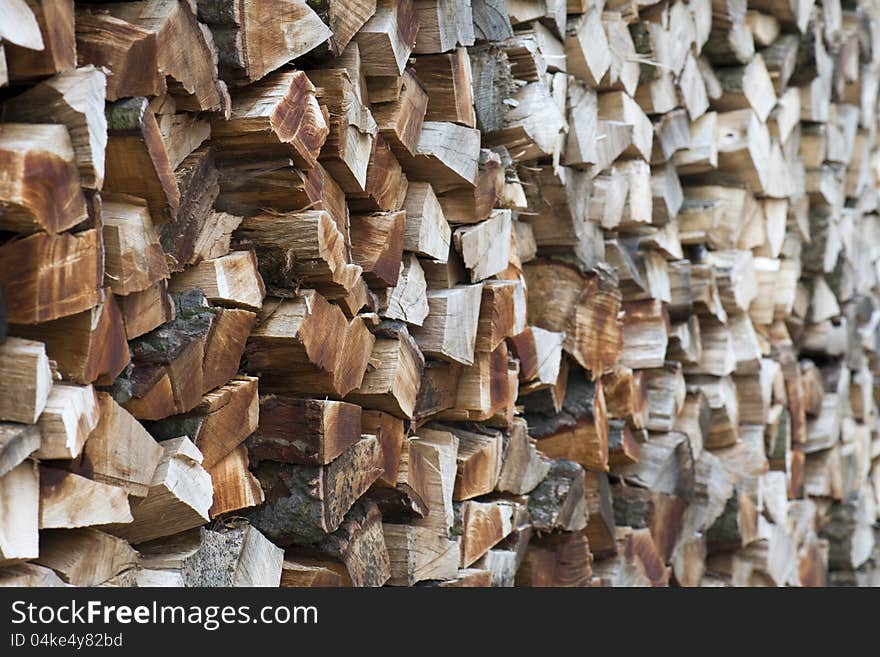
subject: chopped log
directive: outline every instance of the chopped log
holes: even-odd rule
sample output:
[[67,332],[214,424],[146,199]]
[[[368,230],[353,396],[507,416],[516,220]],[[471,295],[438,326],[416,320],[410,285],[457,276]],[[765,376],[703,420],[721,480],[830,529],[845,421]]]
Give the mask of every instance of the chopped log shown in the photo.
[[248,448],[240,444],[214,465],[206,470],[211,478],[213,489],[213,497],[209,515],[212,519],[232,512],[257,506],[264,502],[265,497],[258,481],[249,470]]
[[458,363],[427,360],[422,375],[421,384],[416,403],[415,414],[415,419],[422,419],[454,407],[456,402],[458,384],[461,377],[462,366]]
[[168,277],[169,273],[161,245],[145,202],[133,197],[111,197],[104,199],[102,206],[103,238],[105,258],[105,281],[114,294],[122,296],[142,291]]
[[51,569],[31,563],[23,563],[4,567],[0,572],[0,587],[62,587],[66,585],[62,579]]
[[355,84],[345,69],[309,70],[310,79],[316,84],[316,98],[330,111],[329,132],[319,159],[346,193],[360,193],[365,191],[368,167],[374,141],[378,128],[369,110],[362,102]]
[[187,414],[173,416],[148,424],[147,428],[156,439],[162,441],[187,435],[203,454],[202,466],[210,470],[257,429],[259,418],[259,403],[257,391],[257,379],[253,377],[239,377],[204,395],[198,405]]
[[361,418],[364,431],[371,435],[375,435],[379,441],[383,455],[384,470],[377,481],[376,486],[394,487],[398,482],[401,459],[401,455],[406,437],[406,433],[404,429],[404,421],[383,411],[363,411]]
[[156,63],[159,69],[166,77],[169,92],[174,95],[179,108],[189,111],[211,111],[216,110],[226,113],[229,107],[229,99],[225,84],[218,81],[216,52],[209,32],[197,20],[195,3],[183,4],[169,0],[146,0],[139,2],[118,3],[107,6],[109,15],[156,35]]
[[653,299],[645,301],[624,302],[623,341],[620,364],[635,369],[643,369],[660,367],[664,364],[668,340],[669,322],[668,312],[660,301]]
[[340,12],[338,2],[317,3],[317,14],[306,0],[285,0],[279,6],[263,1],[241,3],[231,0],[198,0],[198,19],[210,26],[219,59],[219,74],[227,84],[239,87],[255,82],[289,62],[316,48],[329,39],[337,55],[341,53],[353,32],[364,21],[364,10],[369,8],[369,2],[359,4],[356,10],[353,6],[347,12]]
[[347,399],[366,408],[383,411],[404,419],[412,419],[419,389],[424,360],[413,338],[403,330],[396,339],[379,338],[375,341],[370,358],[372,362],[378,362],[378,367],[365,373],[361,385],[346,395]]
[[10,43],[31,50],[42,50],[45,46],[42,36],[40,26],[32,9],[25,0],[13,0],[3,6],[3,28],[0,32],[0,37]]
[[562,348],[565,337],[563,333],[547,331],[538,327],[527,326],[525,330],[510,337],[510,345],[513,352],[520,361],[520,380],[522,384],[520,388],[520,395],[529,394],[536,390],[555,387],[559,378],[562,361]]
[[201,146],[204,142],[210,138],[211,126],[209,121],[189,113],[178,112],[174,96],[165,95],[151,100],[151,108],[154,112],[172,168],[176,170],[184,160]]
[[352,248],[352,260],[362,267],[365,281],[373,287],[384,287],[396,285],[400,271],[400,263],[403,249],[404,233],[406,222],[406,213],[402,211],[353,216],[351,222]]
[[0,399],[0,420],[31,424],[35,424],[46,407],[51,392],[53,375],[44,345],[38,342],[16,338],[8,338],[0,347],[0,376],[6,383],[8,393]]
[[[6,49],[6,61],[10,81],[25,80],[54,74],[75,67],[77,58],[74,27],[74,3],[70,0],[27,0],[27,5],[32,11],[38,23],[42,44],[42,48],[32,49],[17,43],[21,37],[8,38],[13,34],[5,35],[8,42]],[[10,25],[10,33],[16,29]]]
[[7,422],[0,422],[0,478],[21,463],[41,446],[41,429],[34,425],[29,425]]
[[40,470],[40,529],[64,529],[116,523],[127,523],[132,521],[127,492],[120,488],[91,480],[63,470],[42,466]]
[[572,369],[569,374],[562,412],[551,417],[536,415],[528,415],[531,435],[538,439],[538,449],[551,458],[565,458],[595,470],[608,471],[608,425],[605,401],[601,380],[595,383],[586,379],[583,372]]
[[570,74],[583,80],[593,87],[597,87],[611,65],[613,58],[610,52],[606,33],[603,28],[601,10],[592,6],[587,12],[569,19],[567,24],[565,36],[565,50],[567,69]]
[[451,231],[433,189],[429,183],[409,183],[405,203],[406,220],[403,241],[404,250],[445,262],[448,256],[451,240]]
[[501,466],[496,486],[497,491],[520,495],[530,493],[547,475],[551,466],[550,462],[538,452],[536,441],[528,436],[528,423],[520,418],[515,418],[508,433],[503,435],[503,443],[504,447],[501,458]]
[[135,292],[123,297],[117,298],[117,306],[121,314],[126,339],[132,340],[153,330],[159,326],[174,319],[175,311],[172,299],[167,293],[167,281],[164,279],[140,292]]
[[516,504],[509,501],[502,501],[480,502],[473,499],[462,503],[460,512],[461,522],[461,538],[460,542],[461,556],[460,566],[466,568],[473,564],[489,550],[513,531]]
[[429,101],[425,88],[412,69],[408,69],[402,74],[401,86],[398,96],[392,100],[379,103],[377,98],[372,98],[373,105],[372,112],[380,134],[398,157],[403,157],[407,154],[414,155],[418,144]]
[[576,268],[562,263],[545,261],[534,261],[523,268],[528,288],[528,319],[529,323],[548,330],[565,333],[564,349],[595,376],[599,376],[604,370],[617,362],[622,346],[622,328],[618,316],[621,306],[620,292],[606,273],[592,272],[585,276]]
[[364,436],[328,465],[314,466],[304,465],[296,466],[268,461],[260,462],[254,470],[265,494],[266,503],[248,514],[251,523],[275,543],[285,545],[315,543],[338,529],[345,515],[356,501],[383,472],[382,450],[375,436]]
[[181,437],[160,443],[162,453],[145,498],[132,502],[133,523],[125,525],[110,525],[106,530],[135,544],[178,533],[208,522],[213,493],[210,475],[201,465],[201,453],[187,437]]
[[75,21],[76,54],[79,67],[88,64],[108,69],[111,73],[107,80],[107,100],[113,101],[129,97],[160,95],[166,91],[166,80],[158,64],[158,41],[155,32],[104,12],[96,12],[87,7],[79,7],[76,12]]
[[245,355],[247,372],[261,376],[264,392],[316,393],[343,396],[360,386],[363,380],[374,341],[362,319],[357,317],[348,322],[340,309],[330,304],[313,290],[304,290],[294,299],[268,299],[264,304],[260,323],[247,340]]
[[260,420],[257,432],[246,442],[251,459],[256,462],[267,460],[290,463],[311,463],[319,465],[328,465],[348,448],[360,439],[362,432],[361,411],[357,406],[343,402],[299,399],[282,395],[265,395],[260,400]]
[[580,533],[563,533],[550,535],[530,542],[521,566],[516,575],[516,586],[547,587],[590,587],[592,574],[590,549],[587,538]]
[[429,312],[421,326],[413,329],[413,336],[425,355],[468,365],[473,365],[475,343],[478,327],[482,285],[455,286],[447,290],[428,290],[427,295]]
[[154,473],[163,455],[163,449],[137,421],[107,393],[97,392],[100,417],[97,425],[89,435],[84,447],[81,468],[97,481],[121,487],[132,495],[140,497],[146,496],[154,478]]
[[212,135],[218,143],[218,158],[224,162],[250,159],[267,160],[292,159],[296,166],[308,169],[314,167],[319,153],[330,131],[327,120],[318,103],[315,87],[303,71],[280,70],[267,76],[237,93],[232,104],[228,120],[217,119],[212,122]]
[[52,569],[69,585],[78,586],[97,586],[124,572],[136,567],[138,559],[137,552],[125,541],[102,531],[89,528],[70,530],[52,530],[42,533],[40,556],[35,562]]
[[4,230],[27,232],[43,230],[53,234],[74,226],[87,218],[86,202],[81,191],[74,148],[68,130],[62,125],[15,123],[10,122],[0,125],[0,161],[6,174],[0,186],[0,227]]
[[265,290],[262,278],[257,269],[257,259],[255,253],[250,250],[232,252],[219,258],[203,261],[194,267],[189,268],[172,276],[169,285],[169,292],[178,292],[195,288],[200,288],[211,303],[247,310],[258,311],[262,306]]
[[210,529],[201,528],[181,535],[153,541],[139,547],[142,570],[138,575],[138,586],[243,587],[277,587],[282,576],[283,550],[274,545],[243,519],[234,519]]
[[476,120],[473,99],[471,63],[465,48],[459,47],[449,54],[431,55],[417,58],[414,67],[415,74],[425,89],[428,98],[425,121],[451,121],[471,128],[475,127]]
[[424,580],[445,580],[456,576],[460,559],[460,550],[459,543],[435,532],[432,528],[383,522],[383,533],[389,556],[391,572],[391,577],[388,582],[391,586],[410,586]]
[[361,267],[350,262],[343,233],[339,230],[330,213],[322,210],[301,212],[262,214],[244,219],[236,235],[254,245],[262,277],[269,285],[284,288],[296,288],[298,284],[313,287],[330,298],[338,298],[351,292],[362,271]]
[[596,558],[600,558],[615,555],[617,548],[615,537],[615,523],[611,490],[607,473],[588,471],[585,474],[585,494],[588,516],[588,521],[584,533],[589,541],[590,550]]
[[473,226],[467,226],[456,229],[453,235],[453,241],[457,249],[462,255],[465,265],[469,269],[471,282],[476,283],[501,272],[508,267],[510,255],[511,214],[509,210],[494,210],[489,219]]
[[[36,558],[40,552],[38,532],[39,522],[39,472],[37,464],[31,460],[25,460],[0,477],[0,498],[6,510],[0,522],[0,564]],[[47,549],[44,542],[43,550]]]
[[[83,187],[100,190],[103,186],[104,172],[104,153],[107,141],[107,126],[103,108],[106,91],[106,75],[92,65],[75,70],[63,72],[37,85],[4,103],[4,121],[34,123],[62,123],[68,129]],[[57,146],[53,149],[55,156],[62,156]]]
[[398,280],[395,286],[386,288],[378,295],[378,310],[381,317],[387,319],[404,321],[413,326],[421,326],[429,312],[429,308],[426,295],[427,287],[423,270],[417,257],[413,254],[406,254],[400,265],[400,272]]
[[584,529],[587,523],[587,512],[584,491],[584,470],[579,464],[562,459],[557,459],[552,462],[548,475],[534,490],[529,496],[528,509],[532,519],[533,526],[539,531],[550,532],[557,528],[566,531],[578,531]]
[[300,548],[289,548],[286,553],[286,559],[299,559],[301,554],[324,560],[332,560],[340,565],[331,568],[343,575],[344,584],[359,587],[376,587],[384,585],[391,576],[390,559],[384,540],[381,516],[375,503],[368,501],[356,503],[346,515],[345,519],[337,530],[323,539],[317,545]]
[[107,106],[106,113],[108,136],[105,169],[104,191],[135,195],[146,200],[154,224],[158,225],[172,221],[176,218],[180,202],[180,194],[171,164],[154,115],[150,110],[147,99],[141,97],[118,101]]
[[79,456],[87,439],[99,423],[99,410],[98,399],[92,386],[54,385],[50,393],[45,407],[38,422],[42,439],[35,456],[41,460],[60,459],[73,459]]
[[41,324],[12,327],[12,333],[45,342],[47,354],[56,362],[58,370],[65,379],[76,383],[87,384],[95,382],[101,385],[110,384],[129,363],[130,355],[122,320],[115,298],[107,294],[103,302],[86,311]]
[[[228,235],[240,219],[213,212],[212,207],[218,195],[218,175],[211,148],[203,146],[188,155],[175,170],[175,178],[181,201],[175,220],[158,227],[161,243],[171,270],[178,271],[203,259],[225,255],[228,251]],[[211,256],[206,250],[215,248],[213,242],[216,238],[221,252]]]
[[456,187],[476,185],[480,152],[480,135],[479,131],[449,122],[439,122],[425,121],[416,146],[413,155],[399,154],[400,163],[410,180],[430,183],[438,194]]
[[411,53],[416,43],[416,37],[419,30],[419,19],[413,0],[377,0],[375,13],[357,33],[354,38],[360,49],[363,67],[368,76],[398,76],[402,74]]

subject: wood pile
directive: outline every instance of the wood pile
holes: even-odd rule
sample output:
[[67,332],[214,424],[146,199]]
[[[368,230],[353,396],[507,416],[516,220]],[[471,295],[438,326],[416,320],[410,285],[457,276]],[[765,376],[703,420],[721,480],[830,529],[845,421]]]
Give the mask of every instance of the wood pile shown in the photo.
[[880,74],[880,4],[865,0],[207,0],[5,0],[0,7],[0,513],[0,584],[46,586],[803,586],[880,584],[876,529],[880,504],[880,151],[877,139]]

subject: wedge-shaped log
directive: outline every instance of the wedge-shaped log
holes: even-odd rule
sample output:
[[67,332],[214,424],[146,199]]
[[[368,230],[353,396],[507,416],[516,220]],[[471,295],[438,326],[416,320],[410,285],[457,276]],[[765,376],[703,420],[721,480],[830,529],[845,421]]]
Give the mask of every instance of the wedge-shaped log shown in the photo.
[[33,324],[71,315],[94,307],[100,300],[100,286],[103,275],[100,236],[98,230],[90,229],[77,234],[68,233],[57,235],[38,233],[22,239],[9,242],[0,247],[0,259],[4,264],[0,277],[0,285],[3,289],[7,316],[9,323]]
[[43,47],[35,49],[18,46],[19,36],[8,38],[19,26],[13,23],[8,27],[9,34],[6,40],[9,41],[6,57],[10,80],[25,80],[50,75],[75,67],[77,58],[74,27],[74,6],[72,0],[30,0],[27,4],[38,22]]
[[158,465],[163,456],[163,447],[156,442],[137,420],[106,393],[98,392],[100,418],[98,424],[89,436],[83,449],[84,459],[92,470],[93,478],[97,481],[121,487],[133,495],[142,497],[147,494]]
[[140,292],[134,292],[124,297],[116,297],[117,306],[121,314],[126,339],[131,340],[151,331],[161,325],[174,319],[175,310],[171,298],[167,293],[167,280],[164,279]]
[[307,169],[313,167],[330,130],[315,94],[315,87],[303,71],[280,70],[243,89],[234,96],[228,121],[220,117],[212,122],[212,135],[218,142],[220,160],[224,162],[249,159],[270,160],[291,158],[297,166]]
[[213,494],[210,475],[201,465],[201,453],[187,437],[180,437],[160,443],[162,454],[145,497],[132,503],[133,522],[126,525],[112,525],[107,528],[109,532],[126,539],[132,545],[171,535],[202,525],[208,521]]
[[89,310],[55,320],[35,325],[20,325],[12,328],[12,332],[23,337],[39,340],[45,343],[47,353],[56,362],[58,370],[66,380],[76,383],[87,384],[96,382],[101,385],[109,385],[123,370],[131,359],[121,315],[115,299],[107,289],[104,301]]
[[102,207],[103,237],[105,257],[105,279],[114,294],[122,296],[141,291],[168,277],[169,273],[164,254],[146,204],[143,200],[132,197],[119,198],[113,197],[104,200]]
[[380,133],[394,153],[399,157],[414,155],[418,144],[429,101],[428,95],[421,81],[410,68],[403,73],[399,94],[395,99],[380,103],[373,99],[372,112]]
[[587,510],[584,492],[584,470],[579,464],[563,459],[557,459],[552,462],[548,475],[529,496],[528,507],[534,528],[543,532],[550,532],[557,528],[566,531],[578,531],[584,529],[587,523]]
[[207,469],[212,481],[213,491],[213,498],[209,513],[212,519],[235,511],[255,507],[264,502],[265,497],[258,481],[249,470],[249,461],[247,449],[243,444],[236,447],[213,466]]
[[33,453],[41,447],[41,429],[37,426],[11,422],[0,422],[0,477],[11,471]]
[[37,464],[31,460],[25,460],[0,477],[0,499],[7,511],[0,520],[0,563],[36,558],[39,553],[39,472]]
[[40,467],[40,529],[65,529],[115,523],[126,523],[132,521],[127,492],[123,489],[107,484],[101,483],[67,471],[49,467]]
[[419,28],[419,21],[413,0],[377,0],[375,13],[357,33],[354,38],[359,47],[364,70],[368,76],[397,76],[402,74],[416,42],[416,38]]
[[344,396],[361,385],[375,339],[359,316],[349,321],[338,307],[329,303],[314,290],[304,290],[294,299],[270,299],[264,305],[259,326],[248,338],[245,357],[247,371],[261,376],[264,391]]
[[428,290],[427,295],[429,312],[421,327],[414,327],[412,333],[420,348],[426,355],[467,365],[472,365],[474,361],[474,351],[480,312],[482,284],[458,287],[443,290]]
[[52,569],[69,585],[78,586],[97,586],[137,566],[138,554],[126,541],[104,532],[89,528],[83,528],[74,530],[54,530],[46,531],[41,538],[41,551],[37,563]]
[[209,301],[215,304],[253,311],[258,311],[262,306],[265,290],[263,281],[258,271],[257,259],[253,250],[239,250],[217,258],[204,261],[172,276],[169,285],[169,292],[177,292],[195,288],[201,289]]
[[413,254],[405,254],[400,265],[400,273],[396,285],[384,289],[378,296],[379,303],[378,308],[380,316],[389,319],[404,321],[411,325],[418,326],[422,325],[429,312],[429,307],[426,294],[427,290],[424,272],[417,257]]
[[[267,460],[286,463],[307,463],[326,466],[359,440],[362,434],[361,409],[353,404],[338,401],[301,399],[284,395],[263,395],[260,400],[260,418],[258,430],[247,442],[250,459],[255,462]],[[374,436],[373,427],[365,427]]]
[[400,271],[400,265],[403,249],[403,239],[406,222],[406,213],[402,211],[353,216],[351,220],[352,252],[352,260],[362,268],[365,281],[371,286],[378,288],[396,285]]
[[[216,55],[209,31],[198,22],[195,3],[180,3],[173,0],[146,0],[137,2],[115,3],[107,6],[107,13],[133,26],[154,34],[156,39],[156,65],[168,82],[168,91],[174,96],[179,107],[187,111],[228,111],[229,99],[225,84],[218,81],[217,62]],[[150,66],[153,62],[148,59],[144,62],[132,62],[136,65]],[[104,61],[89,61],[101,65]]]
[[203,454],[203,467],[209,470],[233,450],[258,428],[259,417],[258,380],[254,377],[239,377],[203,396],[200,403],[190,413],[174,416],[148,424],[147,428],[154,437],[160,441],[187,435]]
[[44,345],[34,341],[11,337],[0,345],[0,372],[8,386],[7,393],[0,398],[0,420],[32,424],[36,423],[46,406],[51,392],[53,375]]
[[528,313],[529,323],[548,330],[565,333],[564,349],[596,377],[617,362],[623,345],[623,332],[618,316],[621,306],[620,291],[605,272],[597,271],[584,276],[576,267],[558,262],[536,260],[526,265],[524,270],[528,291]]
[[60,459],[73,459],[79,456],[87,439],[98,424],[100,409],[95,391],[92,386],[54,385],[38,422],[42,439],[35,456],[41,460]]
[[413,416],[424,364],[424,359],[416,343],[408,333],[404,331],[399,333],[396,339],[378,338],[375,342],[370,357],[372,361],[380,363],[376,368],[365,373],[361,384],[347,395],[346,399],[366,408],[385,411],[397,417],[411,420]]
[[351,264],[346,248],[344,234],[340,232],[330,213],[322,210],[277,214],[262,214],[244,219],[236,235],[254,245],[262,277],[269,285],[284,288],[293,288],[300,284],[312,287],[329,298],[339,298],[352,291],[362,270],[360,265]]
[[460,566],[465,568],[471,565],[507,536],[515,529],[514,522],[517,504],[507,500],[496,500],[484,502],[473,500],[469,500],[461,504],[460,514],[461,520],[461,557]]
[[219,74],[227,84],[238,87],[257,81],[291,61],[317,48],[329,38],[339,54],[351,37],[349,30],[365,21],[363,7],[347,12],[340,12],[340,2],[328,2],[320,12],[328,14],[324,18],[304,0],[285,0],[278,5],[262,0],[244,3],[233,0],[198,0],[198,19],[210,26],[219,59]]
[[393,586],[411,586],[421,581],[450,579],[456,575],[460,559],[460,550],[459,543],[450,539],[428,527],[383,522],[383,533],[390,560],[391,577],[388,583]]
[[[62,72],[4,103],[4,120],[9,122],[42,123],[61,123],[68,129],[83,187],[100,190],[103,185],[107,127],[104,109],[107,82],[105,73],[91,65],[79,69]],[[63,140],[59,140],[56,149],[63,145]]]
[[138,587],[160,586],[223,587],[237,586],[248,587],[278,587],[281,578],[283,550],[275,545],[243,519],[227,520],[212,529],[199,528],[181,535],[153,541],[140,547],[142,569],[138,574]]
[[17,123],[9,123],[0,125],[0,165],[6,173],[0,184],[0,229],[23,232],[43,230],[53,234],[74,226],[87,218],[86,204],[81,190],[74,149],[67,129],[64,125]]
[[548,457],[570,459],[594,470],[608,471],[608,420],[601,380],[595,383],[588,381],[581,370],[571,369],[569,376],[562,412],[554,416],[528,415],[530,434],[538,440],[538,449]]
[[480,152],[480,131],[448,122],[425,121],[412,157],[399,153],[400,163],[410,180],[430,183],[438,194],[456,187],[476,185]]
[[375,137],[379,133],[376,122],[367,106],[362,103],[356,87],[356,81],[351,79],[346,69],[309,70],[309,78],[316,85],[316,98],[330,112],[329,129],[326,142],[321,150],[320,160],[346,193],[363,193],[366,188],[369,163]]
[[465,265],[470,271],[471,282],[476,283],[497,274],[507,268],[510,257],[511,211],[502,209],[493,211],[488,220],[478,224],[458,228],[453,234],[453,241],[457,249],[461,253]]
[[180,193],[171,163],[157,123],[146,98],[135,97],[107,105],[106,116],[109,133],[106,154],[106,169],[104,187],[106,191],[133,195],[146,200],[154,225],[164,224],[176,218],[180,202]]
[[313,546],[288,548],[284,558],[289,562],[301,560],[320,562],[341,575],[341,584],[359,587],[381,587],[392,577],[388,551],[385,544],[381,514],[375,503],[367,500],[358,502],[349,510],[339,528]]
[[256,466],[255,472],[266,495],[266,504],[249,514],[250,522],[275,543],[285,545],[315,543],[338,529],[349,509],[379,476],[383,470],[381,446],[375,436],[365,435],[329,464],[318,466],[285,464],[265,461]]

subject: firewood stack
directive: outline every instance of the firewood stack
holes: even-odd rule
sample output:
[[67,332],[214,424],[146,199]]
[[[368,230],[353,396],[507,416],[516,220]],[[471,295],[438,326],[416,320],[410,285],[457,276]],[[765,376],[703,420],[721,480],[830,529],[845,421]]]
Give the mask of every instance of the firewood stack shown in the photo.
[[875,533],[880,497],[880,235],[878,121],[880,6],[870,3],[683,0],[143,0],[111,3],[64,0],[5,0],[0,19],[0,509],[0,583],[16,585],[197,586],[803,586],[880,584]]

